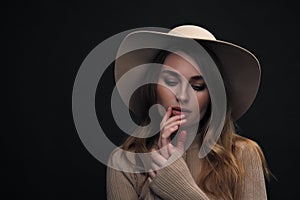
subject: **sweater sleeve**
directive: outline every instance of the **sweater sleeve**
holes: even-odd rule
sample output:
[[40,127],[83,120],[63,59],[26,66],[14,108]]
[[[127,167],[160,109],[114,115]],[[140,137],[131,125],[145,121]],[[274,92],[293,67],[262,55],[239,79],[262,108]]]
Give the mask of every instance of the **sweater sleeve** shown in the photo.
[[130,180],[130,176],[129,178],[126,173],[108,167],[107,170],[107,182],[106,186],[107,192],[107,199],[110,200],[138,200],[138,194],[137,194],[135,189]]
[[107,199],[110,200],[137,200],[138,196],[136,188],[137,182],[137,178],[135,173],[130,173],[118,170],[116,169],[122,169],[122,165],[124,167],[128,170],[128,166],[127,169],[126,167],[128,163],[124,155],[120,149],[116,149],[116,150],[112,152],[108,161],[109,165],[107,168],[106,181]]
[[150,185],[150,188],[160,197],[165,200],[180,200],[184,199],[195,200],[207,200],[209,199],[202,190],[198,187],[191,174],[183,158],[181,156],[171,164],[157,171],[157,173]]
[[253,145],[247,144],[242,147],[241,159],[244,167],[244,172],[245,174],[242,187],[241,199],[244,200],[266,200],[267,198],[265,182],[264,176],[261,159],[258,150],[259,146],[254,142],[253,143],[252,141]]
[[[197,185],[192,176],[183,158],[181,157],[173,162],[173,163],[157,171],[157,173],[151,184],[150,183],[150,188],[159,196],[163,199],[167,200],[176,199],[204,200],[208,200],[209,198]],[[259,146],[253,142],[254,145],[245,144],[241,149],[241,152],[238,158],[241,160],[244,167],[244,178],[243,183],[241,187],[241,200],[266,200],[267,198],[265,183],[261,159],[258,150]]]

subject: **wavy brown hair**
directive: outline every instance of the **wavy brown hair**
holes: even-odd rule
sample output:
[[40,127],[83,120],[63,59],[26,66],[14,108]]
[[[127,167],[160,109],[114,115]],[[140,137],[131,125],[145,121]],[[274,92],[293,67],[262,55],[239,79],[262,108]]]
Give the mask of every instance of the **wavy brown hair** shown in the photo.
[[[257,152],[262,164],[263,171],[268,180],[271,174],[268,168],[266,160],[260,147],[253,141],[237,134],[232,115],[230,106],[230,102],[227,101],[227,107],[225,121],[220,137],[209,153],[203,159],[200,173],[196,181],[197,184],[205,193],[228,200],[236,199],[240,199],[242,182],[244,178],[244,167],[242,162],[237,157],[237,152],[240,148],[237,144],[241,142],[244,143]],[[121,146],[124,150],[128,150],[137,153],[145,153],[150,151],[156,144],[159,138],[159,133],[149,138],[138,138],[130,135]],[[147,111],[154,104],[156,104],[156,85],[150,84],[148,86],[142,87],[138,93],[141,101],[146,104],[146,110],[144,114],[140,116],[140,125],[147,125],[150,121]],[[210,105],[204,117],[200,122],[199,127],[201,127],[198,134],[201,134],[199,143],[202,144],[203,140],[210,125],[210,119],[211,107]],[[162,64],[170,52],[161,51],[154,60],[155,63],[160,63]],[[146,133],[139,133],[142,135],[148,135],[147,130],[143,129]],[[225,90],[226,88],[226,82],[225,84]]]

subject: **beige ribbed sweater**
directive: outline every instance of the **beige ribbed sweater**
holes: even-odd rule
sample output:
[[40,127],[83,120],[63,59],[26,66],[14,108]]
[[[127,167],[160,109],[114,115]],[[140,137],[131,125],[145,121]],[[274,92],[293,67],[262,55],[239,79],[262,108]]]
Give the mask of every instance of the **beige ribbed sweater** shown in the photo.
[[[204,193],[197,185],[195,181],[201,170],[201,160],[198,156],[199,150],[199,146],[197,143],[193,143],[183,156],[165,168],[158,170],[156,176],[150,184],[145,174],[131,173],[126,173],[107,167],[107,198],[110,200],[136,200],[140,199],[151,200],[157,199],[172,200],[216,200],[219,198],[215,198]],[[263,200],[267,199],[264,176],[261,162],[257,150],[244,142],[237,143],[238,150],[237,153],[238,158],[242,160],[245,172],[245,179],[243,180],[242,193],[242,200]],[[120,150],[115,150],[111,155],[109,162],[111,166],[126,164],[128,157],[125,157]]]

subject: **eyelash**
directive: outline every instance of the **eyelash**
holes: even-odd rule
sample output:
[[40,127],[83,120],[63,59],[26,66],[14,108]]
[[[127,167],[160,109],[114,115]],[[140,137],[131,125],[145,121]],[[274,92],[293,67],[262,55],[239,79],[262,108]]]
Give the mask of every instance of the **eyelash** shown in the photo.
[[[206,87],[206,85],[204,84],[200,85],[199,86],[197,85],[191,85],[191,86],[196,92],[203,91]],[[170,86],[176,86],[178,83],[178,81],[176,81],[164,80],[167,85]]]
[[206,88],[206,85],[204,84],[200,86],[197,86],[191,85],[193,89],[197,92],[202,91]]
[[165,80],[165,83],[169,86],[176,86],[178,83],[178,81]]

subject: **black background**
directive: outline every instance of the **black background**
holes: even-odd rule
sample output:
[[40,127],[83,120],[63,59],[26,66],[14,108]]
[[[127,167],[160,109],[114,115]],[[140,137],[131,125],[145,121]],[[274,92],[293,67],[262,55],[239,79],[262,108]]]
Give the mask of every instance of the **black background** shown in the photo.
[[[240,45],[255,53],[262,65],[262,80],[258,95],[254,103],[245,116],[238,121],[244,135],[256,141],[261,145],[270,167],[277,180],[272,179],[267,185],[269,199],[295,199],[297,193],[298,169],[296,165],[299,150],[298,137],[298,91],[299,23],[297,6],[290,1],[246,1],[135,1],[96,1],[92,2],[82,1],[39,1],[33,2],[13,1],[5,6],[5,26],[3,32],[7,34],[3,38],[6,45],[4,56],[7,63],[3,66],[2,78],[6,80],[7,96],[8,103],[3,105],[3,110],[9,111],[5,118],[1,135],[1,182],[5,185],[1,189],[3,195],[7,194],[6,199],[24,198],[37,199],[100,199],[105,197],[105,167],[88,152],[80,141],[73,122],[71,105],[73,85],[77,71],[84,59],[93,48],[110,36],[132,28],[151,26],[169,28],[183,24],[195,24],[207,28],[218,38]],[[105,132],[118,141],[118,130],[114,123],[104,122],[109,111],[109,92],[113,85],[112,69],[109,69],[103,78],[102,85],[97,96],[97,105],[101,122],[109,132]]]

